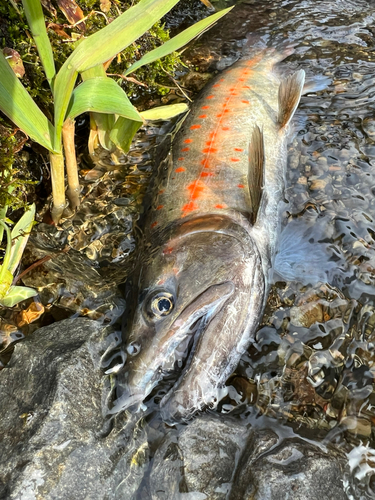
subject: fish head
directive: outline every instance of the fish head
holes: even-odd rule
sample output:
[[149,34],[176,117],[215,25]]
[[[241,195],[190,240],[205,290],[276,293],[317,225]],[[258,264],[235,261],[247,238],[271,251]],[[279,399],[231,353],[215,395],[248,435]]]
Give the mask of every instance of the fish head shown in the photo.
[[[187,411],[201,409],[225,383],[245,350],[258,323],[264,300],[264,279],[259,253],[247,230],[228,217],[214,215],[200,217],[181,223],[170,231],[162,244],[153,246],[150,257],[141,263],[138,278],[139,290],[137,294],[133,318],[127,328],[127,339],[126,343],[127,359],[123,372],[119,377],[119,394],[111,413],[125,409],[138,410],[144,400],[164,377],[178,378],[170,392],[183,390],[185,401],[179,402],[179,412],[184,405]],[[189,372],[189,383],[199,388],[192,401],[185,378]],[[197,365],[196,358],[201,361]]]

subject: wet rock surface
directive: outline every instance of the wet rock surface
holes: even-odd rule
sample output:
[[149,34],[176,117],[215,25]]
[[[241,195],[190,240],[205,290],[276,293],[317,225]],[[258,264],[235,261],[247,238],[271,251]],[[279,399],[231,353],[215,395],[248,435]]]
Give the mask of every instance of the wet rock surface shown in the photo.
[[101,342],[103,330],[96,322],[84,319],[70,319],[39,330],[26,341],[18,345],[8,367],[1,372],[0,396],[1,404],[0,433],[1,439],[0,468],[0,498],[8,499],[61,498],[104,498],[108,483],[95,480],[112,469],[108,454],[97,440],[103,426],[102,409],[103,380],[99,369],[100,355],[105,343]]
[[118,342],[118,335],[90,320],[80,318],[65,320],[37,331],[24,342],[18,345],[10,363],[1,373],[0,395],[1,403],[0,433],[2,445],[0,457],[0,498],[5,499],[130,499],[208,499],[287,498],[286,492],[294,490],[295,498],[319,498],[322,481],[329,482],[330,499],[334,500],[344,498],[341,479],[344,467],[341,455],[329,455],[297,438],[280,440],[280,436],[271,431],[253,429],[251,423],[215,415],[202,415],[189,424],[175,428],[166,427],[156,416],[123,415],[118,417],[110,431],[102,412],[109,392],[108,381],[100,368],[109,345]]
[[[346,464],[345,455],[333,449],[324,451],[297,438],[288,438],[282,441],[272,430],[262,430],[258,432],[254,431],[237,473],[234,478],[232,493],[229,500],[264,500],[284,500],[289,498],[295,500],[303,500],[308,498],[312,500],[324,499],[337,500],[348,499],[343,486],[343,474]],[[246,458],[246,451],[250,454]]]

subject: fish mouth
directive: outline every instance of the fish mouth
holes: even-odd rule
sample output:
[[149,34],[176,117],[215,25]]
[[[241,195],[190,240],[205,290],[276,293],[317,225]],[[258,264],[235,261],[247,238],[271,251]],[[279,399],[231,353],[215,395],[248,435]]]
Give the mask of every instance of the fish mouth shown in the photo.
[[193,359],[197,344],[199,339],[211,320],[234,292],[235,286],[233,282],[227,281],[209,287],[185,307],[175,319],[167,331],[161,339],[160,344],[164,346],[159,355],[155,357],[152,366],[148,367],[138,383],[132,383],[131,372],[127,374],[128,378],[122,388],[122,395],[114,401],[114,405],[107,413],[114,414],[122,410],[137,411],[141,409],[143,402],[151,393],[161,380],[168,378],[172,384],[169,388],[168,393],[178,386]]

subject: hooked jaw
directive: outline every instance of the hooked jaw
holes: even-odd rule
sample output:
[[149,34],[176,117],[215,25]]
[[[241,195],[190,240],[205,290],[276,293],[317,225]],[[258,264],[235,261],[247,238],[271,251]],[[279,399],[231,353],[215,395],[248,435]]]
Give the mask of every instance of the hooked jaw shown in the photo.
[[[141,408],[143,400],[148,396],[163,377],[165,373],[171,372],[176,362],[190,357],[189,352],[194,350],[193,344],[196,344],[198,338],[210,322],[221,309],[223,305],[233,293],[235,288],[233,282],[226,282],[211,286],[201,294],[179,314],[165,334],[154,345],[154,349],[136,352],[134,356],[130,357],[125,376],[125,380],[121,383],[122,393],[108,413],[113,414],[123,410],[132,410],[137,411]],[[128,354],[130,350],[128,345]]]
[[196,412],[209,408],[216,408],[217,404],[227,394],[226,381],[235,369],[254,335],[263,311],[265,294],[265,284],[263,271],[260,265],[256,266],[253,265],[250,283],[251,294],[242,293],[238,288],[232,297],[224,303],[221,309],[207,326],[204,332],[200,337],[192,361],[183,374],[177,386],[172,388],[161,401],[160,405],[163,420],[171,424],[179,421],[186,422],[190,420]]

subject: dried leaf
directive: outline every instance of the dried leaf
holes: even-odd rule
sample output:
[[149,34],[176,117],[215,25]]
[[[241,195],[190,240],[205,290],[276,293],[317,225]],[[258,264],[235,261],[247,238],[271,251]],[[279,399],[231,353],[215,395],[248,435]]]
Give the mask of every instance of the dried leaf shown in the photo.
[[62,29],[62,25],[54,23],[49,23],[47,27],[47,29],[52,29],[56,34],[62,38],[71,40],[71,37]]
[[109,12],[109,11],[111,7],[111,1],[109,0],[100,0],[100,7],[101,11],[105,13]]
[[56,18],[57,16],[57,12],[55,8],[52,4],[51,0],[41,0],[41,3],[44,8],[54,17]]
[[18,78],[22,78],[24,76],[25,72],[24,66],[20,55],[16,50],[6,47],[3,49],[3,53],[8,62],[15,74]]
[[85,30],[85,22],[79,23],[79,21],[83,20],[85,16],[82,10],[77,3],[73,0],[56,0],[60,8],[69,22],[69,23],[73,25],[77,25],[77,29],[78,28],[82,30]]
[[201,0],[204,5],[211,10],[215,10],[214,6],[211,4],[209,0]]
[[45,309],[41,303],[37,302],[32,302],[27,309],[21,311],[17,316],[18,323],[18,327],[21,327],[30,324],[35,321],[44,313]]

